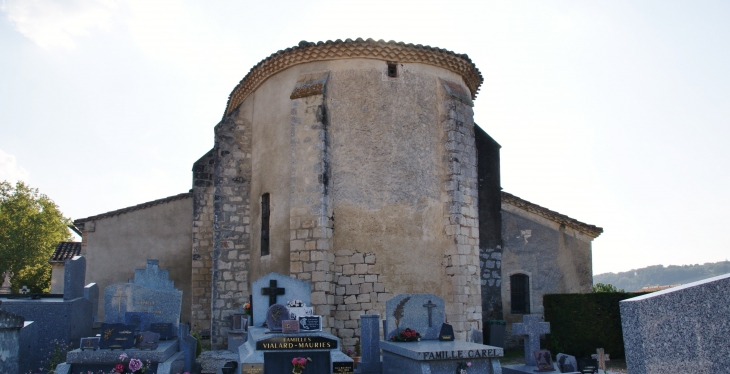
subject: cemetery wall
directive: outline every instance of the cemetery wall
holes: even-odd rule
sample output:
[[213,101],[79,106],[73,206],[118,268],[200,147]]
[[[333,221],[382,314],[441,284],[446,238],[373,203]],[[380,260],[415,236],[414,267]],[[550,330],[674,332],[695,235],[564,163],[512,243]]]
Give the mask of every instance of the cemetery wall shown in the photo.
[[[191,220],[193,209],[191,194],[181,194],[175,196],[92,217],[76,220],[74,224],[82,230],[82,248],[81,253],[86,259],[86,283],[96,283],[101,290],[112,284],[126,282],[134,276],[134,269],[145,269],[147,259],[158,259],[161,268],[170,270],[170,279],[175,282],[175,287],[183,291],[182,320],[190,323],[191,299]],[[104,306],[101,299],[98,310],[99,321],[103,320]]]
[[[549,218],[528,210],[530,203],[504,193],[502,208],[502,235],[504,246],[502,256],[502,300],[507,328],[507,332],[511,331],[511,324],[522,321],[522,314],[512,312],[510,276],[516,274],[524,274],[529,276],[530,294],[530,314],[543,314],[543,295],[562,293],[592,293],[592,265],[591,242],[600,232],[589,227],[583,227],[579,224],[569,225],[553,217]],[[520,344],[514,339],[507,339],[510,346]]]

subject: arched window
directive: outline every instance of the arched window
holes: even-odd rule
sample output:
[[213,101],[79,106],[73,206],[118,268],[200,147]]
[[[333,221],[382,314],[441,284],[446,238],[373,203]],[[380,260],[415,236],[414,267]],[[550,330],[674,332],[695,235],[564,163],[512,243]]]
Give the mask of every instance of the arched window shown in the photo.
[[510,276],[511,304],[511,314],[530,314],[530,299],[529,280],[529,276],[522,274],[515,274]]

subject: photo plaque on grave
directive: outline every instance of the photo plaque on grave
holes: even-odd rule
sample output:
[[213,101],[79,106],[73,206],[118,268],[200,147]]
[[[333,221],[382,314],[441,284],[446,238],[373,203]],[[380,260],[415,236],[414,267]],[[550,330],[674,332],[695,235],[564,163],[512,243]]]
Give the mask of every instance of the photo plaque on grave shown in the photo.
[[315,316],[309,316],[299,317],[299,332],[307,332],[322,331],[322,316],[317,315]]
[[134,346],[135,340],[134,326],[122,324],[109,324],[101,323],[101,336],[99,344],[99,348],[104,349],[111,349],[109,350],[119,349],[123,350],[132,348]]
[[535,360],[537,368],[535,371],[538,372],[550,372],[554,371],[554,368],[551,354],[549,350],[537,350],[533,352],[533,356]]
[[282,333],[288,333],[292,334],[299,333],[299,322],[296,320],[286,320],[282,321]]
[[98,337],[88,337],[86,338],[81,338],[80,340],[80,344],[79,346],[82,351],[85,350],[90,349],[95,351],[99,348],[99,344],[100,338]]
[[233,326],[233,330],[243,331],[247,331],[248,329],[248,316],[245,314],[240,314],[236,313],[238,314],[233,314],[232,318]]

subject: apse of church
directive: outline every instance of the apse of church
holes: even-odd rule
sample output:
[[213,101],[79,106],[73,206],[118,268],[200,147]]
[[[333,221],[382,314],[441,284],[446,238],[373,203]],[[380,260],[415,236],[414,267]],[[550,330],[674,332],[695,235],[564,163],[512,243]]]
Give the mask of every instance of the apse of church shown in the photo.
[[[309,281],[312,285],[311,302],[316,314],[324,315],[323,327],[343,339],[343,346],[354,345],[359,334],[359,314],[367,313],[383,314],[386,300],[399,293],[436,293],[445,299],[447,318],[462,340],[469,329],[482,329],[482,278],[480,262],[480,234],[490,231],[493,238],[499,238],[499,210],[498,145],[483,132],[482,142],[497,159],[487,171],[498,176],[479,186],[472,103],[483,78],[469,58],[446,50],[408,44],[358,39],[323,43],[306,43],[278,52],[254,66],[232,92],[222,121],[215,127],[215,147],[194,165],[193,293],[193,329],[211,329],[213,347],[223,346],[231,315],[249,298],[251,282],[272,271]],[[491,201],[492,212],[480,223],[479,200]],[[494,251],[499,243],[492,238],[490,250]],[[492,283],[493,293],[501,292]]]

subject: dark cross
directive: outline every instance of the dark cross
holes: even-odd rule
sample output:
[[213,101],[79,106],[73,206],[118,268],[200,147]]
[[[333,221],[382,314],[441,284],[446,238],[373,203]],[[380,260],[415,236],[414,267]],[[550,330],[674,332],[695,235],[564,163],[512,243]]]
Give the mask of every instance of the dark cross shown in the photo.
[[424,307],[428,308],[428,319],[429,327],[432,327],[432,308],[433,308],[437,306],[437,304],[433,304],[430,299],[426,304],[423,304]]
[[277,287],[277,280],[272,279],[268,288],[261,288],[262,295],[269,295],[269,306],[276,304],[277,295],[284,295],[286,289]]

